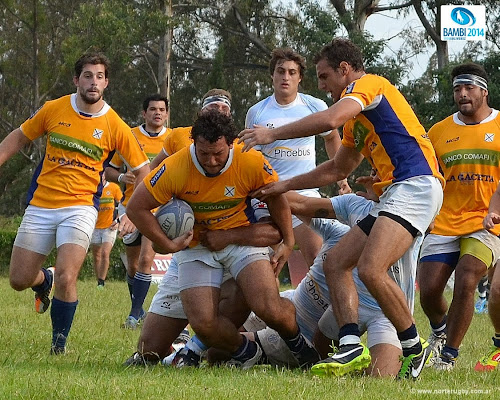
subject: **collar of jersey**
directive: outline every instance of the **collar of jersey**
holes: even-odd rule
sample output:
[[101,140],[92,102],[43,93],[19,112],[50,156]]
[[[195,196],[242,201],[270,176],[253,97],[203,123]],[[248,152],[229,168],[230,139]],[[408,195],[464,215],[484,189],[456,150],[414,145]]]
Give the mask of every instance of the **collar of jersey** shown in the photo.
[[109,111],[110,107],[105,101],[104,104],[102,108],[99,112],[91,114],[83,112],[84,111],[79,110],[76,103],[76,99],[77,93],[73,93],[71,96],[71,103],[72,107],[76,113],[84,117],[91,118],[96,118],[101,116],[105,114]]
[[493,108],[492,107],[492,111],[488,117],[481,121],[477,123],[473,124],[467,124],[460,120],[458,116],[459,112],[456,112],[453,116],[453,120],[457,125],[468,126],[483,124],[491,121],[497,118],[499,111]]
[[165,128],[164,126],[161,131],[157,134],[153,134],[149,132],[145,129],[145,124],[141,124],[139,127],[140,132],[146,136],[149,137],[158,137],[163,135],[167,130],[166,126]]
[[228,160],[227,160],[226,164],[218,174],[211,174],[207,173],[199,163],[196,156],[194,143],[192,143],[189,148],[192,160],[197,170],[203,175],[207,177],[216,177],[222,174],[231,166],[234,154],[234,147],[230,149],[229,154]]
[[289,103],[285,105],[280,104],[277,102],[274,92],[273,95],[271,97],[272,101],[276,107],[280,108],[281,109],[288,109],[296,106],[297,105],[301,105],[305,104],[302,100],[299,94],[299,92],[297,92],[296,98],[290,103]]

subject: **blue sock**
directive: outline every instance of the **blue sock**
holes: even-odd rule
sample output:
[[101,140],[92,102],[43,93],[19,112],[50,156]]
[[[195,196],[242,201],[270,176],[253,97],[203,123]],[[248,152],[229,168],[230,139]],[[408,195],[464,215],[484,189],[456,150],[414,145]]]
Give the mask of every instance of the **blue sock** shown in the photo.
[[78,301],[72,302],[64,302],[54,297],[52,300],[51,312],[52,328],[52,346],[57,347],[65,347],[67,337],[71,328],[78,303]]
[[361,334],[360,333],[358,324],[354,323],[349,323],[339,328],[339,347],[347,345],[357,345],[361,342],[360,339]]
[[459,351],[458,349],[450,347],[451,346],[446,345],[442,348],[441,353],[442,354],[446,354],[456,359],[458,357]]
[[257,350],[257,344],[254,342],[247,339],[246,336],[242,335],[243,339],[243,342],[241,346],[233,353],[232,358],[239,361],[244,362],[252,358],[256,354]]
[[189,350],[190,350],[199,355],[204,351],[208,349],[208,347],[195,335],[186,343],[185,347]]
[[306,343],[304,338],[299,329],[299,330],[296,336],[290,339],[286,339],[284,337],[283,340],[292,353],[296,354],[300,352],[303,348]]
[[136,272],[134,279],[133,287],[132,304],[130,315],[139,320],[143,311],[143,305],[149,289],[152,279],[152,275],[139,272]]
[[494,337],[492,337],[493,343],[495,347],[500,347],[500,333],[495,333]]
[[46,268],[41,268],[41,269],[44,274],[44,281],[39,285],[32,287],[32,290],[38,293],[40,293],[46,291],[50,289],[52,285],[53,276],[48,272]]
[[412,354],[418,354],[422,351],[422,347],[418,333],[415,324],[412,324],[409,328],[402,332],[398,332],[397,334],[402,346],[403,354],[404,357],[407,357]]
[[130,297],[131,301],[133,297],[133,290],[134,278],[127,274],[126,277]]
[[442,321],[437,324],[433,324],[431,321],[430,323],[432,330],[435,334],[439,334],[443,332],[446,333],[446,329],[447,325],[446,326],[447,319],[447,315],[445,315],[442,320]]

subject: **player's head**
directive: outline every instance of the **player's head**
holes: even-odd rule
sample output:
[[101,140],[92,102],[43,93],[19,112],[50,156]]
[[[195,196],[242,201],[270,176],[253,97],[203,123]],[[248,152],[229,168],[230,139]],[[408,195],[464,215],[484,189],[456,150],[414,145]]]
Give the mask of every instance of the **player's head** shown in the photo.
[[215,110],[230,116],[231,110],[231,103],[232,99],[231,95],[228,91],[221,89],[215,88],[208,91],[203,97],[202,102],[202,106],[201,110],[204,112],[211,110]]
[[270,59],[269,70],[272,77],[275,72],[277,66],[281,65],[287,61],[291,61],[295,63],[297,67],[297,71],[301,79],[303,79],[306,68],[306,62],[304,57],[290,48],[275,48],[271,54],[271,61]]
[[225,166],[229,158],[230,151],[237,136],[238,132],[231,117],[216,110],[209,110],[204,112],[200,111],[192,127],[191,136],[194,142],[196,156],[199,163],[208,175],[216,175],[220,173]]
[[108,58],[102,53],[98,52],[89,52],[82,55],[76,62],[74,68],[74,77],[80,77],[84,68],[84,66],[88,64],[93,65],[102,65],[104,68],[105,78],[108,78],[108,71],[110,67],[110,62]]
[[277,48],[272,51],[270,65],[270,71],[276,100],[280,103],[288,102],[294,99],[299,89],[299,85],[304,75],[306,65],[304,57],[294,51],[290,48]]
[[466,116],[473,116],[483,107],[487,107],[488,91],[488,77],[486,72],[482,66],[475,63],[469,62],[457,66],[452,70],[451,74],[453,86],[454,100],[460,112]]
[[143,102],[143,110],[142,114],[146,124],[146,130],[149,132],[160,132],[164,125],[168,117],[168,99],[160,94],[154,94],[147,97]]
[[108,84],[108,72],[110,64],[108,59],[104,54],[93,52],[82,55],[75,64],[75,74],[73,80],[74,83],[77,88],[77,92],[83,102],[90,105],[99,102],[102,98],[104,90]]
[[318,88],[330,94],[334,102],[339,100],[341,94],[345,87],[360,76],[364,71],[363,59],[361,51],[354,43],[347,39],[343,38],[334,38],[332,42],[323,47],[314,59],[318,80]]

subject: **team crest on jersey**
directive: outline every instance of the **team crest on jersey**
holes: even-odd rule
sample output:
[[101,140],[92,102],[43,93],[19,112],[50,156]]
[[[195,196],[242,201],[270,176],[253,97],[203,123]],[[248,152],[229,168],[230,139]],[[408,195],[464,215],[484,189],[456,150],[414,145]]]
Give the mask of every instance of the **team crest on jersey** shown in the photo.
[[266,163],[264,163],[263,167],[266,172],[270,175],[273,175],[273,171],[270,165]]
[[233,186],[225,186],[224,191],[224,196],[227,197],[234,197],[235,193],[235,187]]
[[352,93],[354,88],[355,82],[353,82],[349,84],[346,88],[346,89],[345,93],[348,94]]
[[272,123],[267,123],[266,126],[268,129],[274,129],[274,124]]
[[493,142],[495,134],[493,133],[485,133],[485,136],[484,141],[487,142]]
[[101,139],[103,134],[103,130],[97,129],[98,128],[94,129],[94,131],[92,135],[93,137],[100,140]]

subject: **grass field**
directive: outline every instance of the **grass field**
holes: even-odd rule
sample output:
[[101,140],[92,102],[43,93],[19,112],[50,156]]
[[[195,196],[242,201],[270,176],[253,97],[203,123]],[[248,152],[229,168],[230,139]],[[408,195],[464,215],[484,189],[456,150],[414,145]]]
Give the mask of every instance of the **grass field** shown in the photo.
[[[493,399],[500,395],[498,384],[499,372],[479,374],[472,370],[477,358],[489,348],[492,331],[487,315],[477,315],[463,343],[458,364],[453,372],[441,373],[426,368],[417,382],[408,382],[360,377],[336,378],[317,378],[307,372],[280,370],[262,366],[246,371],[237,371],[224,368],[213,368],[177,370],[160,366],[146,369],[121,367],[122,362],[133,353],[139,332],[122,330],[120,326],[129,309],[128,291],[125,282],[108,282],[104,291],[97,291],[93,280],[78,282],[80,302],[68,343],[68,351],[65,356],[49,356],[51,333],[49,313],[37,316],[32,307],[33,294],[31,290],[18,293],[11,289],[6,278],[0,278],[0,399],[191,399],[334,399],[339,398],[353,400],[365,398],[380,399],[399,399],[403,398],[434,399],[446,398]],[[427,337],[429,331],[421,312],[417,306],[417,323],[422,334]],[[146,299],[149,305],[152,293]]]

